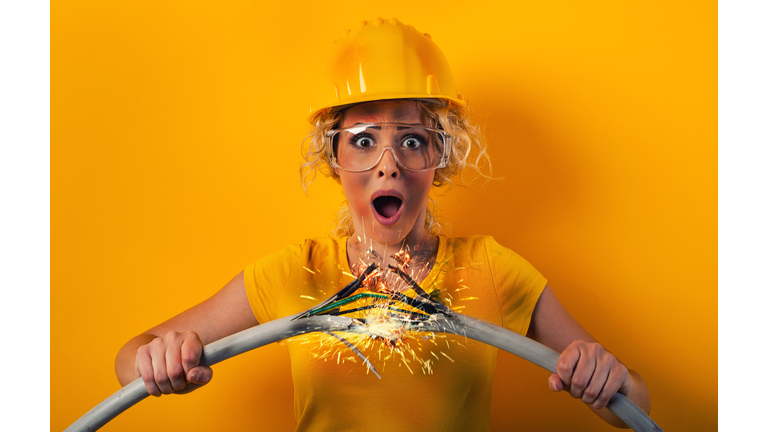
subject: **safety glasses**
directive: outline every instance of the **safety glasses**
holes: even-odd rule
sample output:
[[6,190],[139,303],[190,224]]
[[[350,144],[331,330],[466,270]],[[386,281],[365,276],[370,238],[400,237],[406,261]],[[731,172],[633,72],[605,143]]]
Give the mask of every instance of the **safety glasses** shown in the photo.
[[451,145],[451,138],[445,131],[418,124],[398,123],[381,123],[358,124],[347,128],[331,130],[326,134],[328,158],[332,167],[352,172],[362,172],[374,168],[382,159],[385,151],[389,150],[397,163],[407,170],[421,172],[446,167],[450,155]]

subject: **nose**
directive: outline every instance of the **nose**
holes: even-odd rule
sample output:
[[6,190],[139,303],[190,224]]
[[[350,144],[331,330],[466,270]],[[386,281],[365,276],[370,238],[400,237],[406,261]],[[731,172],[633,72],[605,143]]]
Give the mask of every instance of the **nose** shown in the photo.
[[394,151],[391,147],[385,147],[382,151],[383,153],[379,162],[376,168],[378,172],[378,177],[380,178],[389,177],[393,178],[398,178],[400,169],[397,162],[395,158]]

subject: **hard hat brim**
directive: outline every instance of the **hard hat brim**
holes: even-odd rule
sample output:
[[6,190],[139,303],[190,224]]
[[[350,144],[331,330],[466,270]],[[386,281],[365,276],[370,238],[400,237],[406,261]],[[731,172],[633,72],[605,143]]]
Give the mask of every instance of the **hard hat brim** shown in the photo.
[[310,107],[310,113],[313,114],[325,109],[330,109],[329,113],[335,113],[357,104],[377,101],[392,100],[412,100],[433,103],[439,105],[446,106],[452,103],[456,105],[460,108],[466,106],[467,101],[462,99],[447,96],[419,95],[404,95],[396,96],[394,95],[390,97],[373,99],[367,98],[360,98],[357,100],[351,101],[347,101],[343,104],[327,106],[316,109],[314,107]]

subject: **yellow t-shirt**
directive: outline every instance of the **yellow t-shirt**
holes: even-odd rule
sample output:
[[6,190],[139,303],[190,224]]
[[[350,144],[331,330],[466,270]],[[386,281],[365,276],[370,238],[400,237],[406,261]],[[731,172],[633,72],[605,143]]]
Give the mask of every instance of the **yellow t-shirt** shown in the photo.
[[[490,400],[498,349],[475,341],[452,335],[439,335],[419,353],[432,360],[432,373],[425,373],[419,362],[411,358],[391,358],[385,362],[374,352],[364,352],[383,377],[378,380],[350,351],[332,358],[322,356],[321,342],[333,340],[332,336],[317,333],[309,343],[298,341],[288,343],[295,394],[294,403],[298,431],[488,431],[490,427]],[[518,254],[500,245],[490,236],[451,238],[440,236],[436,264],[420,285],[429,293],[438,288],[444,302],[457,312],[475,317],[525,335],[536,303],[546,284],[546,279]],[[255,316],[260,323],[306,310],[327,298],[352,281],[346,254],[346,237],[310,239],[263,258],[247,267],[244,273],[247,294]]]

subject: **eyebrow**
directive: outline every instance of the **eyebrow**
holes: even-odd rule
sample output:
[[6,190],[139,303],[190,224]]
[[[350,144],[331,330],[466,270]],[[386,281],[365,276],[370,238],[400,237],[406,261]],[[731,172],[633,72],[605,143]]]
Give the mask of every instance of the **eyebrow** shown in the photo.
[[[397,126],[397,130],[410,129],[408,128],[417,127],[429,127],[425,125],[420,123],[411,124],[405,123],[409,126]],[[362,125],[368,124],[369,123],[358,122],[351,126],[344,128],[345,129],[353,128],[357,126]],[[371,126],[370,129],[381,130],[381,126]]]

